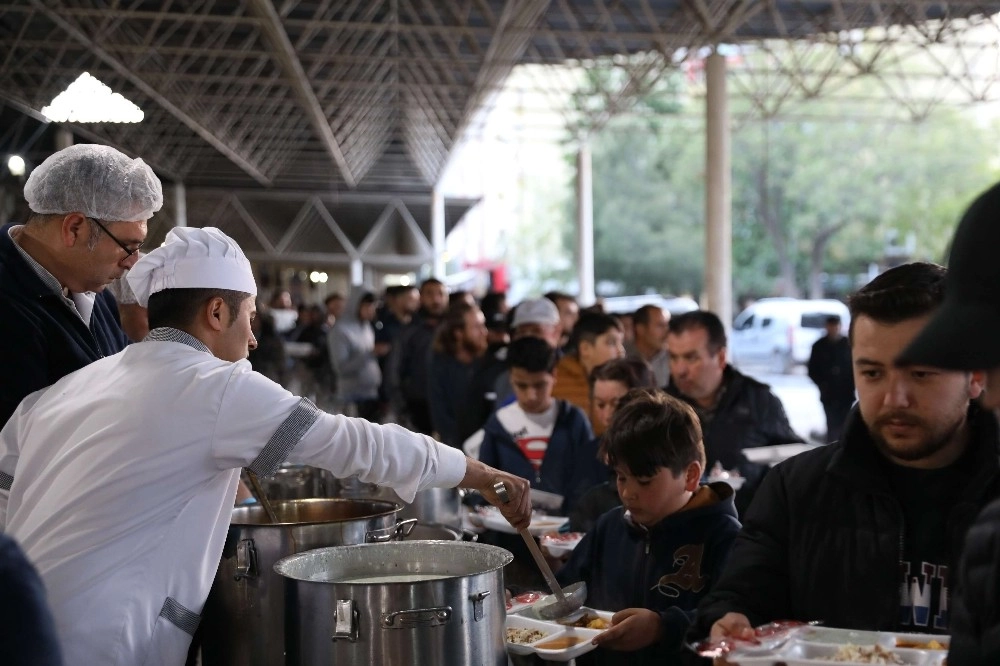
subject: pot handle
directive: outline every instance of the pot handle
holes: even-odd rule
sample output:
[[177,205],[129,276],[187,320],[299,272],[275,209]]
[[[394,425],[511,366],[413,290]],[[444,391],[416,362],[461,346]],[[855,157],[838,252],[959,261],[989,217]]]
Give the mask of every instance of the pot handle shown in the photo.
[[381,617],[383,628],[410,628],[424,626],[436,626],[447,623],[452,618],[453,608],[448,606],[423,608],[404,610],[383,614]]
[[400,521],[394,525],[389,527],[377,529],[366,533],[365,539],[366,543],[381,543],[395,540],[399,540],[409,535],[417,524],[417,518],[413,518]]
[[234,575],[234,580],[248,579],[257,577],[258,573],[257,556],[253,539],[243,539],[237,544],[236,553],[236,571]]
[[334,611],[334,631],[331,637],[331,641],[346,640],[350,642],[356,642],[358,638],[359,611],[355,608],[353,600],[341,600],[337,599]]

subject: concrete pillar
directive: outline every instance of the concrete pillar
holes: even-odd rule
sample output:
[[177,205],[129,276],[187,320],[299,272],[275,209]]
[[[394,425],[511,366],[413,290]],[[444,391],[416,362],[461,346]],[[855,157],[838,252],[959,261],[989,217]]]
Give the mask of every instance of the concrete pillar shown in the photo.
[[715,51],[708,57],[706,65],[706,152],[706,231],[705,254],[705,302],[703,307],[716,313],[728,330],[732,322],[732,237],[730,124],[726,83],[726,57]]
[[445,263],[446,242],[445,237],[445,211],[444,196],[436,186],[432,192],[431,217],[431,243],[434,256],[433,261],[433,278],[444,279],[446,270]]
[[350,267],[350,282],[351,286],[357,286],[363,284],[364,280],[364,264],[360,258],[355,258],[351,260]]
[[61,126],[57,128],[54,139],[56,151],[62,150],[71,146],[74,145],[74,140],[72,132],[64,127]]
[[181,182],[177,182],[174,186],[175,227],[187,227],[186,200],[186,190],[185,185]]
[[586,140],[582,140],[577,153],[577,262],[579,287],[578,302],[583,306],[589,306],[595,302],[594,253],[593,226],[592,160],[589,144]]

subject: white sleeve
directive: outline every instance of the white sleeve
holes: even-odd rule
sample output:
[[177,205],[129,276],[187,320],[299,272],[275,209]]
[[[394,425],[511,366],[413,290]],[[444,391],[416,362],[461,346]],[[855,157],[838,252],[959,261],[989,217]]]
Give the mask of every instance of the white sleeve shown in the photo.
[[455,487],[466,473],[465,457],[462,452],[395,425],[375,425],[365,420],[324,413],[306,399],[295,396],[277,384],[250,369],[248,364],[240,362],[234,368],[223,397],[213,439],[213,454],[220,468],[247,467],[261,476],[270,476],[285,460],[325,468],[339,478],[358,475],[363,481],[391,487],[406,501],[411,501],[417,491],[429,487]]
[[14,480],[20,452],[21,432],[23,422],[28,418],[28,413],[31,408],[45,392],[46,388],[30,394],[24,398],[6,424],[0,431],[0,533],[5,531],[10,493]]

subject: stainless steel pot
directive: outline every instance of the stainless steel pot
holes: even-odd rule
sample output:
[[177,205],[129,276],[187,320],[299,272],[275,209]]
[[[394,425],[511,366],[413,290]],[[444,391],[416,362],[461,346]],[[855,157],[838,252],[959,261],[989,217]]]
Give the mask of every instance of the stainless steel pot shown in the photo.
[[337,480],[333,483],[335,497],[358,499],[377,499],[399,503],[403,507],[400,514],[401,518],[416,518],[419,523],[445,525],[460,528],[462,521],[461,490],[457,488],[430,488],[417,492],[412,503],[404,502],[392,489],[362,482],[355,477]]
[[282,465],[275,474],[269,477],[260,478],[261,485],[267,497],[271,500],[285,500],[335,497],[339,481],[328,471],[320,468],[304,465]]
[[285,556],[319,547],[389,541],[401,537],[414,525],[415,521],[397,522],[398,505],[390,502],[367,500],[309,499],[273,502],[279,523],[269,524],[261,506],[234,508],[222,557],[211,592],[205,606],[201,627],[203,663],[207,666],[276,666],[284,663],[284,589],[282,580],[273,570],[274,563]]
[[275,564],[275,571],[286,578],[288,665],[301,666],[364,664],[411,664],[504,666],[507,662],[503,632],[505,612],[502,568],[514,559],[508,551],[484,544],[436,541],[409,541],[319,549],[287,557]]
[[459,541],[463,539],[463,532],[450,526],[429,524],[422,524],[418,522],[404,539],[406,541],[425,541],[430,540]]

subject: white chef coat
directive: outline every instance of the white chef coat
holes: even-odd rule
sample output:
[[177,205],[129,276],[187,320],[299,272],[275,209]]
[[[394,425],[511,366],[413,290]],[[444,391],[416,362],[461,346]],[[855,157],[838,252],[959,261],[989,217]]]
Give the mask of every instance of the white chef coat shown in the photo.
[[420,488],[457,486],[466,472],[463,453],[397,426],[383,426],[323,412],[254,371],[246,361],[231,363],[215,358],[200,341],[176,329],[155,329],[145,341],[89,365],[25,399],[0,434],[0,529],[17,539],[44,579],[67,665],[182,665],[221,557],[241,467],[245,465],[262,476],[271,475],[284,460],[326,468],[340,478],[358,474],[362,480],[390,486],[408,502]]

